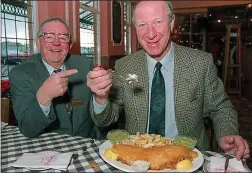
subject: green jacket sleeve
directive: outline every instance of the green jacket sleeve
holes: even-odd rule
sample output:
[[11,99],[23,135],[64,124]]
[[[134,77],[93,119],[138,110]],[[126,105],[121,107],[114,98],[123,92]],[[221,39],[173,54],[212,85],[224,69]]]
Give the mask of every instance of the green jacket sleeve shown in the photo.
[[[112,87],[110,93],[108,102],[106,107],[103,112],[99,113],[101,114],[96,114],[94,111],[93,104],[90,104],[90,108],[91,116],[95,124],[100,127],[106,127],[118,121],[120,113],[120,112],[123,108],[123,98],[122,81],[120,80],[123,80],[119,77],[120,75],[115,72],[113,76],[113,80]],[[120,65],[120,61],[116,61],[116,62],[115,66],[116,72]],[[93,103],[93,96],[90,103]]]
[[239,127],[237,116],[237,114],[233,106],[228,98],[228,97],[224,91],[224,87],[222,82],[219,77],[218,79],[216,68],[213,62],[212,63],[212,58],[209,58],[207,71],[205,79],[205,86],[204,107],[204,114],[208,114],[210,111],[210,118],[212,119],[214,127],[215,136],[217,141],[223,136],[230,135],[238,135],[239,133],[238,129]]
[[18,68],[13,68],[10,73],[11,93],[13,95],[12,102],[15,116],[18,122],[18,125],[20,130],[25,136],[30,137],[35,137],[39,135],[45,128],[49,126],[50,123],[54,121],[56,117],[53,109],[51,108],[50,112],[47,118],[37,101],[36,96],[37,88],[36,84],[29,76],[26,71],[21,70]]

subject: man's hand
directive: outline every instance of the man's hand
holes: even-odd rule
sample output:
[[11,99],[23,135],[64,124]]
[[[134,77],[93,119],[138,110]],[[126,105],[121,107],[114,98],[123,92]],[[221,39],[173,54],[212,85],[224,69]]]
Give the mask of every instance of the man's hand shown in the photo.
[[63,72],[59,72],[50,76],[42,85],[39,89],[36,95],[38,102],[43,105],[46,106],[50,105],[52,101],[52,99],[56,98],[56,97],[64,95],[68,88],[68,77],[79,72],[75,69],[70,69],[72,70],[67,70]]
[[95,99],[97,103],[103,105],[107,102],[110,89],[112,85],[112,71],[111,69],[107,70],[102,69],[104,68],[99,67],[95,67],[94,69],[87,74],[87,86],[90,87],[91,91],[95,93]]
[[235,156],[237,160],[244,159],[248,159],[250,156],[250,149],[248,144],[247,141],[240,136],[224,136],[220,138],[219,142],[219,146],[225,153],[230,154]]

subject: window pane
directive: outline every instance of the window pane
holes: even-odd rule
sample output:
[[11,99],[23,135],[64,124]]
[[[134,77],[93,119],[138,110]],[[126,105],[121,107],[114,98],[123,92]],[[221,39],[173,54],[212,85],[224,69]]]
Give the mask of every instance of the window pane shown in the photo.
[[14,29],[16,29],[15,25],[15,21],[11,20],[6,20],[6,29],[7,33],[6,31],[6,36],[10,38],[15,38],[16,36],[16,30]]
[[1,47],[1,54],[2,58],[5,57],[7,57],[7,51],[6,46],[7,48],[6,43],[6,39],[4,38],[2,38]]
[[80,32],[81,48],[81,54],[88,56],[93,56],[94,52],[94,31],[86,30],[88,29],[82,29],[81,27]]
[[[97,6],[99,2],[97,1],[92,1],[84,0],[79,3],[84,5],[80,5],[79,11],[80,23],[80,50],[81,54],[86,56],[91,57],[95,60],[93,61],[96,62],[98,57],[97,55],[99,50],[98,51],[99,44],[97,40],[100,36],[98,33],[97,28],[98,30],[99,23],[97,23],[97,19],[98,13],[97,15],[94,9],[98,10],[97,9],[96,6]],[[87,7],[92,7],[90,8],[86,8]],[[82,8],[84,7],[85,5],[85,8]]]
[[25,27],[25,31],[26,35],[25,34],[27,40],[28,38],[29,40],[29,32],[28,25],[30,24],[26,23]]
[[[25,60],[23,59],[30,57],[30,47],[34,46],[29,44],[29,42],[28,22],[32,25],[33,25],[32,16],[32,14],[28,14],[29,15],[29,19],[28,20],[27,12],[27,7],[26,2],[18,0],[12,0],[11,3],[5,3],[5,0],[1,5],[1,9],[2,31],[2,41],[1,45],[2,49],[1,51],[2,55],[2,64],[7,67],[2,67],[2,71],[7,71],[7,73],[2,74],[2,76],[5,75],[8,77],[8,71],[13,67],[18,64],[19,64]],[[30,9],[33,6],[29,6]]]
[[19,39],[17,40],[18,52],[19,56],[20,55],[24,53],[26,49],[25,47],[26,43],[26,40],[24,39]]
[[19,21],[25,21],[26,18],[22,16],[16,16],[16,20]]
[[25,23],[23,22],[16,22],[16,25],[18,29],[17,30],[17,38],[26,38],[25,31],[26,27],[25,29]]
[[5,37],[5,26],[4,19],[1,20],[2,26],[2,37]]
[[11,19],[15,20],[15,15],[7,14],[5,12],[5,18],[7,19]]

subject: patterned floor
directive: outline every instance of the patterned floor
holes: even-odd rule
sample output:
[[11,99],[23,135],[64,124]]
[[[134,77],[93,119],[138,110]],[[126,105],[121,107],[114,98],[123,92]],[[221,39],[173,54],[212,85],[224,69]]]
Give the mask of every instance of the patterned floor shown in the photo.
[[[250,150],[252,151],[252,103],[250,102],[245,98],[238,99],[238,98],[234,96],[230,96],[231,101],[235,107],[236,110],[238,114],[238,116],[240,127],[240,135],[247,140],[250,146]],[[252,161],[251,156],[249,160],[248,159],[248,163],[252,168]]]

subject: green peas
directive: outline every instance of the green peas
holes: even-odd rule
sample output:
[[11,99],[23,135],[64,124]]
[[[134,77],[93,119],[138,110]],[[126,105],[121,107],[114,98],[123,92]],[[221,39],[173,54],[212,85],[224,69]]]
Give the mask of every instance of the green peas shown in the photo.
[[129,138],[129,133],[127,131],[121,130],[114,130],[110,131],[107,135],[107,139],[110,140],[111,143],[114,144],[115,144],[120,141],[125,139]]
[[175,137],[173,140],[173,144],[178,145],[182,145],[187,147],[188,149],[193,150],[195,148],[197,141],[195,138],[193,138],[182,136],[177,136],[179,137]]

